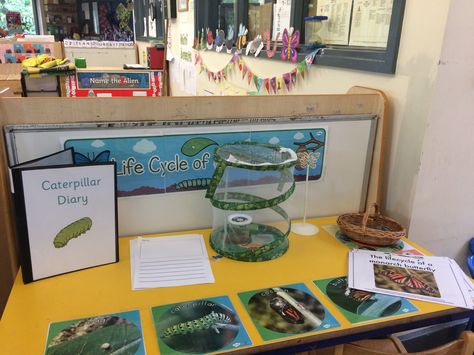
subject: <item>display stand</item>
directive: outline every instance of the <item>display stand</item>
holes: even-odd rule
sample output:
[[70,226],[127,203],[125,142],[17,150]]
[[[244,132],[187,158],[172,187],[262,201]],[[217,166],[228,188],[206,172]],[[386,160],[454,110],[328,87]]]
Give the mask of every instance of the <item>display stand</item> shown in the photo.
[[[349,94],[333,95],[304,95],[248,97],[215,97],[107,98],[81,99],[73,100],[66,98],[32,98],[20,101],[16,98],[4,98],[0,104],[3,125],[61,123],[101,121],[138,121],[167,120],[185,121],[190,120],[225,120],[229,115],[229,108],[236,108],[232,116],[236,118],[281,117],[296,117],[325,115],[374,114],[378,116],[378,125],[371,167],[366,203],[380,202],[383,165],[382,143],[386,125],[385,118],[387,103],[384,95],[379,91],[360,88],[353,88]],[[4,236],[0,240],[0,282],[3,286],[1,290],[0,306],[4,304],[18,269],[16,242],[12,215],[9,177],[6,159],[5,142],[2,134],[0,161],[0,235]]]
[[293,223],[291,227],[291,231],[299,235],[306,236],[310,236],[315,235],[319,232],[319,228],[312,224],[307,222],[307,205],[308,201],[309,169],[309,165],[307,165],[306,170],[305,193],[304,209],[303,218],[303,222],[297,223]]

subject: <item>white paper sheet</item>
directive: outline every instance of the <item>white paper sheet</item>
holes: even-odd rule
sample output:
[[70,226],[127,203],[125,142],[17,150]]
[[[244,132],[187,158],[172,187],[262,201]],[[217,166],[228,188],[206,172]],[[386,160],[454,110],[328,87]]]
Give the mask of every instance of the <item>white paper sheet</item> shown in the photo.
[[180,235],[164,237],[148,238],[138,238],[130,241],[131,274],[132,288],[135,290],[149,288],[177,286],[207,283],[213,283],[214,279],[207,252],[204,240],[202,235],[194,234],[188,235]]

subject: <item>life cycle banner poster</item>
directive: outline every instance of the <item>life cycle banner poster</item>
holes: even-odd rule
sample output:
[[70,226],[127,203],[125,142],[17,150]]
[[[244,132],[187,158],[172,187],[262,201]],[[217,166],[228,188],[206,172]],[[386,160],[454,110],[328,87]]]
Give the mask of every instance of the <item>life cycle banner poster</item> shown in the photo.
[[239,293],[240,298],[263,340],[267,341],[296,335],[339,327],[341,325],[328,310],[303,283],[275,287]]
[[419,311],[411,302],[404,298],[348,288],[347,279],[346,275],[341,277],[331,278],[313,281],[318,288],[333,302],[350,323],[356,323],[375,320],[382,318],[400,315]]
[[130,311],[103,315],[51,323],[49,327],[45,350],[45,355],[84,354],[116,354],[145,355],[145,351],[139,310]]
[[308,171],[308,180],[319,180],[323,173],[324,160],[327,137],[327,128],[304,129],[232,132],[228,133],[211,133],[134,137],[119,137],[80,139],[70,139],[65,141],[65,148],[74,148],[75,156],[85,161],[104,161],[112,160],[117,163],[117,192],[119,197],[177,192],[206,189],[212,177],[214,170],[213,154],[216,147],[225,143],[244,141],[278,145],[294,150],[298,157],[294,173],[295,181],[304,181]]
[[152,312],[156,333],[161,354],[203,354],[216,352],[220,353],[230,350],[253,345],[230,300],[227,296],[209,298],[153,307]]
[[15,192],[14,196],[22,257],[23,280],[27,282],[82,269],[118,261],[116,196],[115,191],[115,165],[111,163],[78,166],[72,165],[20,168],[12,169]]

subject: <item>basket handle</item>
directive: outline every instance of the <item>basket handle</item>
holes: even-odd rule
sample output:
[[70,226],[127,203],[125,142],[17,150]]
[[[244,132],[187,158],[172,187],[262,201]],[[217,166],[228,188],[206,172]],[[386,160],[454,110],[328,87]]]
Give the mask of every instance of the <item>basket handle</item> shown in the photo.
[[362,220],[362,230],[363,234],[365,234],[367,223],[370,215],[379,215],[380,213],[379,214],[378,204],[374,202],[374,203],[371,204],[366,210]]

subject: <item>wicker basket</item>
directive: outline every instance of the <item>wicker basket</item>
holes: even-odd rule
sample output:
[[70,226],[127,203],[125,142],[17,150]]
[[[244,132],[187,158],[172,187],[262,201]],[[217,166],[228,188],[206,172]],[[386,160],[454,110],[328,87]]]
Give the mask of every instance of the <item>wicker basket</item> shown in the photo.
[[383,216],[379,213],[377,204],[373,203],[366,211],[364,214],[360,213],[352,213],[340,215],[338,218],[337,223],[342,232],[351,239],[357,242],[369,245],[378,246],[385,246],[394,244],[407,234],[404,227],[394,220]]

